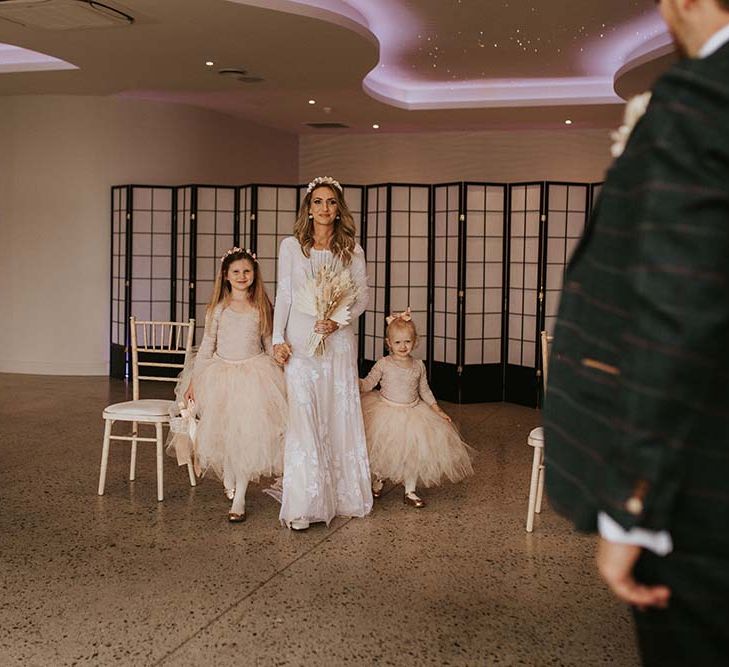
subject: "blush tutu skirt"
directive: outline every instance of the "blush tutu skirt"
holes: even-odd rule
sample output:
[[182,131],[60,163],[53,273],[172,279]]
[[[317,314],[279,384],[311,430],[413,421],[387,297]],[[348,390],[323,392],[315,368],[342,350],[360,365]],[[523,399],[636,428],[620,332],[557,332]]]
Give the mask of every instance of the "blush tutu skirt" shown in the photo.
[[[243,476],[250,481],[282,474],[283,468],[283,448],[288,410],[284,376],[282,370],[269,355],[263,353],[240,361],[224,360],[216,354],[183,371],[176,388],[178,400],[182,398],[192,378],[198,419],[193,447],[196,466],[204,473],[211,470],[221,481]],[[184,451],[187,434],[173,434],[168,446],[168,453],[176,453],[177,447]]]
[[418,484],[427,487],[438,485],[445,478],[455,483],[474,473],[471,462],[472,450],[461,438],[455,427],[437,414],[424,401],[418,400],[410,404],[398,404],[385,399],[377,390],[363,394],[361,399],[371,470],[377,477],[399,483],[416,479]]

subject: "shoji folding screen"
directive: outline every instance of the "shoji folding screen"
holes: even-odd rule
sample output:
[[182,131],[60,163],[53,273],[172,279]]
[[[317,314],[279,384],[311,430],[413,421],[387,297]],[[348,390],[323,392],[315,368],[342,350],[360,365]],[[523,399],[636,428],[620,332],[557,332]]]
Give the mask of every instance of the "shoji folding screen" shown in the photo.
[[370,292],[369,304],[364,316],[364,339],[361,349],[366,368],[384,353],[385,317],[394,311],[401,312],[409,306],[421,341],[413,353],[417,358],[426,359],[428,335],[428,291],[430,186],[424,185],[398,185],[369,186],[366,193],[367,213],[363,242],[367,257]]
[[131,254],[128,250],[127,236],[128,218],[132,215],[126,210],[131,188],[124,186],[111,188],[111,241],[110,322],[110,375],[123,378],[126,373],[126,361],[127,323],[130,317],[131,295],[130,283],[127,279],[128,271],[128,263],[131,259]]
[[[539,400],[541,368],[538,332],[553,329],[565,268],[598,197],[601,185],[547,182],[506,184],[460,182],[439,184],[385,184],[343,187],[366,256],[371,300],[358,326],[360,366],[364,372],[384,353],[385,316],[410,306],[422,341],[414,354],[426,361],[435,394],[446,400],[467,402],[505,400],[535,406]],[[303,186],[271,185],[222,186],[196,185],[170,187],[127,185],[112,188],[111,217],[111,375],[124,377],[129,316],[160,319],[197,319],[196,342],[201,340],[206,304],[211,293],[221,254],[233,244],[256,250],[269,296],[275,297],[278,248],[282,239],[291,234],[299,204],[306,192]]]
[[452,183],[433,186],[432,265],[432,333],[430,347],[432,351],[431,374],[440,396],[448,400],[469,402],[501,400],[503,395],[502,341],[503,337],[503,257],[506,202],[506,186],[499,184],[471,183]]
[[504,244],[506,224],[507,188],[504,184],[486,184],[466,183],[464,187],[464,219],[463,288],[464,292],[462,377],[463,391],[470,400],[488,401],[501,400],[500,390],[503,384],[502,345],[504,326]]

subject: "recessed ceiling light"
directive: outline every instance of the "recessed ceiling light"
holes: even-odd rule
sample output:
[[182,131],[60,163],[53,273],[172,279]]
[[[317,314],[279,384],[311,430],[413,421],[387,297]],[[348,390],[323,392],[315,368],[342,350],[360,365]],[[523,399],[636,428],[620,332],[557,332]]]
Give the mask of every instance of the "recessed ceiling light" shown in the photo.
[[208,67],[210,67],[214,66],[214,61],[211,61],[209,60],[205,62],[205,65]]
[[309,99],[308,102],[308,104],[312,105],[316,104],[316,100],[312,99]]
[[379,129],[380,127],[380,125],[376,123],[372,125],[372,128],[375,129]]
[[574,122],[570,119],[566,119],[568,120],[565,120],[565,124],[568,125],[570,125]]

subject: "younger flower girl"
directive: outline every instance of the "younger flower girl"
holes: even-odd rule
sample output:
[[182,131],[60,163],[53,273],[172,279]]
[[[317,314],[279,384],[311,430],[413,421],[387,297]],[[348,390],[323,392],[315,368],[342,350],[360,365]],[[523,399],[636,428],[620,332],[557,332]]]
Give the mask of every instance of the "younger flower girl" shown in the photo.
[[[248,251],[234,246],[221,259],[221,265],[206,315],[204,336],[190,373],[183,373],[176,389],[177,396],[195,400],[199,417],[195,439],[195,454],[202,471],[211,470],[222,480],[232,502],[228,517],[231,522],[245,521],[245,495],[248,483],[266,477],[281,474],[287,405],[283,372],[271,356],[272,305],[265,291],[256,257]],[[185,434],[175,434],[167,449],[185,448]]]
[[374,474],[373,495],[379,497],[383,487],[383,478],[405,485],[404,503],[417,508],[425,507],[425,502],[415,492],[418,480],[425,488],[439,484],[444,476],[454,483],[473,473],[470,457],[470,449],[453,426],[450,418],[438,405],[429,387],[423,362],[412,357],[411,352],[417,343],[417,333],[408,308],[405,312],[387,317],[386,341],[390,354],[378,360],[366,378],[360,381],[361,392],[370,392],[379,382],[382,391],[365,394],[361,400],[371,467]]

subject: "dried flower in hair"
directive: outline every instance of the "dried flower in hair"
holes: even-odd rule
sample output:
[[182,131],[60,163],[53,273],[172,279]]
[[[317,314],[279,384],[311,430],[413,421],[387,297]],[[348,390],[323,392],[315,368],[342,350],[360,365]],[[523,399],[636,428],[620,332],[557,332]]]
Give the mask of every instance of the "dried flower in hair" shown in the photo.
[[343,192],[342,187],[335,179],[329,176],[321,176],[317,177],[310,182],[307,187],[307,194],[310,194],[316,187],[324,185],[332,186],[336,188],[341,193]]

